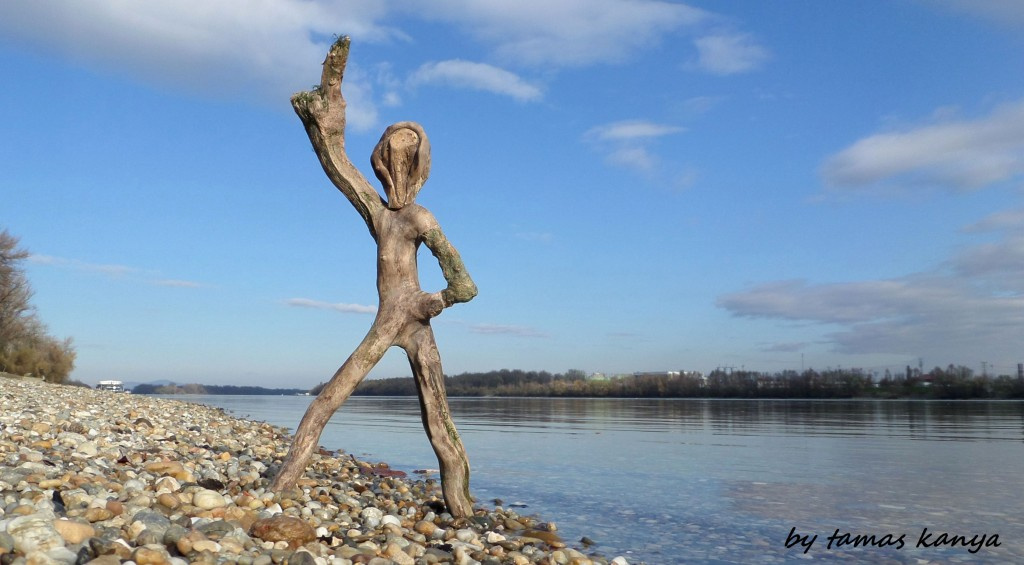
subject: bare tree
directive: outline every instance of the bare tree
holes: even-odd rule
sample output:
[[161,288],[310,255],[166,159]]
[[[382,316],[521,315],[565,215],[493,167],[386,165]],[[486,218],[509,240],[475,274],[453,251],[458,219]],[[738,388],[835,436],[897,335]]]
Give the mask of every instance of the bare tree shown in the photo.
[[31,304],[32,290],[20,265],[22,261],[28,258],[29,254],[26,250],[19,247],[19,239],[3,229],[0,233],[0,351],[12,345],[15,340],[26,332],[27,326],[34,325],[35,313]]
[[65,382],[73,369],[76,355],[70,339],[60,341],[48,335],[46,326],[41,322],[31,302],[33,291],[21,265],[30,255],[28,251],[19,247],[19,239],[3,229],[0,233],[0,371],[40,376],[51,382]]
[[[439,353],[429,321],[450,305],[471,300],[478,292],[454,246],[447,239],[433,215],[413,201],[430,173],[430,144],[421,126],[409,121],[388,126],[372,154],[371,163],[388,199],[384,200],[350,161],[345,151],[345,102],[340,90],[351,42],[344,36],[333,44],[323,65],[321,84],[313,90],[292,96],[292,106],[301,119],[326,175],[360,213],[377,245],[378,312],[369,332],[308,408],[297,429],[288,455],[271,488],[277,491],[291,487],[302,474],[328,420],[390,347],[397,346],[406,351],[417,386],[424,427],[440,464],[444,500],[452,516],[472,516],[472,505],[468,487],[469,462],[449,411]],[[448,288],[430,294],[421,290],[417,267],[417,249],[423,242],[437,259]]]

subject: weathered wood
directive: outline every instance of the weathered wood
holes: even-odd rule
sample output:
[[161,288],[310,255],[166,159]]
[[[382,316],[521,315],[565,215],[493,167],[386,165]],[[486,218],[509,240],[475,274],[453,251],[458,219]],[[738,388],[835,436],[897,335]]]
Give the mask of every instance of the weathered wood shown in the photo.
[[[454,246],[447,239],[433,215],[413,201],[430,173],[430,143],[422,127],[413,122],[401,122],[388,127],[371,155],[371,164],[388,197],[384,200],[350,161],[345,151],[345,102],[340,90],[349,51],[349,38],[341,38],[332,46],[325,61],[320,85],[315,90],[294,95],[292,105],[303,123],[326,175],[360,213],[377,244],[377,285],[379,297],[378,313],[367,335],[312,402],[297,428],[289,453],[271,487],[274,492],[290,488],[300,479],[329,419],[391,346],[398,346],[406,351],[418,390],[424,428],[439,461],[444,500],[452,516],[463,517],[472,515],[472,504],[468,488],[470,465],[449,411],[440,357],[429,320],[454,303],[467,302],[477,295],[477,289]],[[426,293],[420,287],[416,260],[419,244],[425,243],[437,260],[448,286],[440,292]]]

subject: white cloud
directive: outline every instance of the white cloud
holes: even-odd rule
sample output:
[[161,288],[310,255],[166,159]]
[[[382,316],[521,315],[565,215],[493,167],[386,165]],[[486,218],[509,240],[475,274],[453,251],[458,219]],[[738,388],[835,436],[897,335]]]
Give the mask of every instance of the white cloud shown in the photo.
[[[404,37],[399,31],[376,23],[386,10],[373,0],[347,0],[344,10],[328,0],[261,0],[255,3],[241,0],[177,0],[173,2],[129,2],[125,0],[97,0],[83,3],[73,0],[35,0],[31,2],[0,2],[0,33],[73,60],[149,82],[207,95],[230,96],[266,104],[285,105],[291,93],[317,82],[326,46],[334,33],[342,31],[361,41],[383,41]],[[375,116],[367,92],[368,86],[360,77],[347,75],[346,95],[350,95],[350,116],[354,127],[366,126]]]
[[141,269],[122,265],[88,263],[73,259],[69,259],[45,255],[33,254],[28,257],[30,262],[39,264],[71,269],[80,271],[96,273],[111,277],[123,277],[128,275],[139,274],[143,272]]
[[414,85],[429,84],[438,84],[475,89],[512,97],[521,101],[537,101],[543,96],[540,88],[525,81],[514,73],[486,64],[456,59],[445,61],[426,63],[411,75],[410,83]]
[[625,60],[639,50],[657,43],[666,35],[681,29],[694,26],[708,20],[709,13],[680,3],[646,0],[435,0],[426,11],[417,3],[410,8],[418,17],[454,23],[479,40],[491,46],[503,61],[519,64],[573,66]]
[[684,132],[686,128],[642,120],[626,120],[593,127],[583,134],[583,139],[591,143],[605,155],[605,160],[610,164],[644,173],[653,173],[658,168],[659,162],[650,149],[650,143],[657,138]]
[[656,158],[650,153],[646,147],[640,146],[624,146],[622,147],[617,147],[608,152],[605,159],[610,164],[621,167],[647,173],[654,171],[658,162]]
[[592,128],[586,133],[585,137],[601,140],[612,141],[626,141],[659,137],[685,131],[685,128],[663,124],[659,124],[643,120],[626,120],[603,125]]
[[987,116],[973,120],[946,121],[909,130],[875,134],[860,140],[826,160],[822,168],[823,179],[830,186],[840,188],[864,187],[885,181],[895,181],[912,184],[926,183],[956,190],[975,189],[1024,176],[1024,100],[997,109]]
[[331,303],[302,298],[294,298],[283,301],[287,306],[329,310],[343,313],[366,314],[375,314],[377,310],[376,306],[345,303]]
[[[357,43],[413,41],[405,32],[384,22],[393,17],[433,21],[456,28],[455,32],[475,38],[504,66],[582,66],[627,60],[675,33],[697,33],[717,16],[680,3],[657,0],[435,0],[427,10],[421,4],[386,0],[288,0],[190,0],[135,2],[124,0],[37,0],[30,2],[0,2],[0,34],[70,60],[136,80],[193,93],[286,107],[289,95],[316,82],[327,44],[335,33],[350,34]],[[540,100],[541,88],[498,66],[447,60],[423,67],[418,73],[420,80],[472,87],[525,100]],[[349,125],[362,131],[376,126],[378,103],[389,107],[402,103],[394,84],[361,69],[356,55],[346,74]],[[744,39],[733,49],[746,54],[748,61],[757,48]],[[380,93],[373,92],[375,83],[383,88]]]
[[720,33],[697,38],[694,43],[698,51],[697,67],[717,75],[731,75],[756,70],[762,66],[770,57],[768,50],[757,44],[753,38],[747,34],[733,33]]

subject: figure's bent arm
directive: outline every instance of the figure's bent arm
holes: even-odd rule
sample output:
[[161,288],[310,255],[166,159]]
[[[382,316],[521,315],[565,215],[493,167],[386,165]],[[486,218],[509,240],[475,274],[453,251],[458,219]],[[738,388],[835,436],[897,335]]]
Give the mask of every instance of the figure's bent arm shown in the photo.
[[438,226],[435,225],[423,233],[423,241],[438,261],[444,277],[448,284],[447,288],[441,291],[444,307],[448,307],[455,303],[461,303],[471,301],[478,293],[477,287],[469,275],[458,252]]
[[291,99],[292,106],[304,125],[310,140],[325,172],[334,185],[347,197],[365,221],[373,237],[377,237],[375,218],[385,205],[380,195],[352,163],[346,154],[344,134],[346,121],[345,113],[346,103],[341,92],[341,84],[347,61],[350,41],[348,37],[341,37],[332,45],[323,65],[321,83],[313,90],[295,94]]

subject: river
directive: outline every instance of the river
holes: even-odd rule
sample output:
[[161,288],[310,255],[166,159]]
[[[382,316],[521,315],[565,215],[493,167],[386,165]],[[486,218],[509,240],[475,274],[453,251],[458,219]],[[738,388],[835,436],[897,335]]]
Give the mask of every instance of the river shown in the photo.
[[[874,562],[909,563],[1024,563],[1024,403],[991,401],[825,401],[632,399],[451,398],[452,411],[472,463],[471,489],[479,505],[492,506],[495,499],[556,523],[563,538],[574,547],[584,535],[598,543],[589,550],[648,564],[697,563]],[[418,404],[414,398],[353,397],[336,413],[321,437],[321,445],[408,472],[438,466],[421,427]],[[295,429],[311,397],[223,396],[177,396],[176,398],[225,408],[236,415]]]

